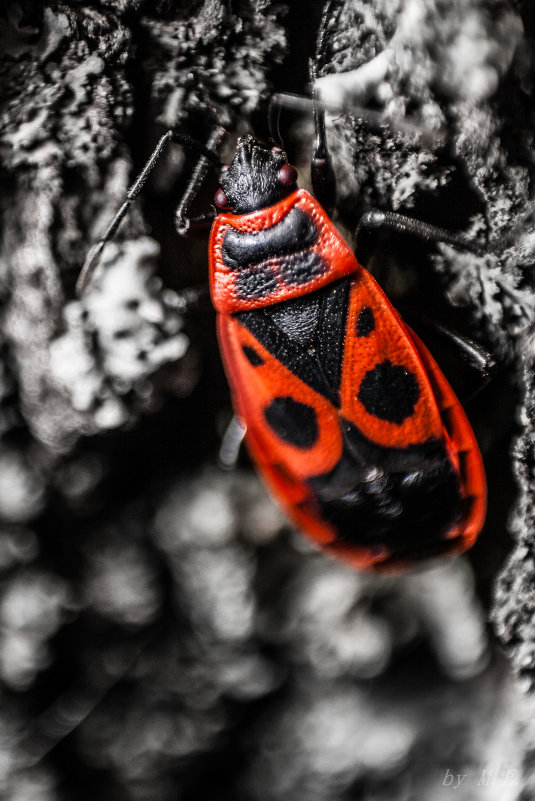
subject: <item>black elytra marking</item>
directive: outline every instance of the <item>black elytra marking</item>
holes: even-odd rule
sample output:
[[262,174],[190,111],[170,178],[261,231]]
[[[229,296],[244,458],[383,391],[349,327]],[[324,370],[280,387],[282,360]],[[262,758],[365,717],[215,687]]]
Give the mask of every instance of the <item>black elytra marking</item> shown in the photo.
[[356,333],[357,337],[367,337],[375,330],[375,321],[373,311],[370,307],[364,306],[360,311],[357,319],[356,328]]
[[253,367],[257,367],[264,364],[264,360],[260,354],[252,347],[248,345],[242,345],[242,350],[245,356]]
[[314,344],[320,316],[321,292],[313,292],[288,300],[273,304],[264,309],[264,313],[274,325],[293,341],[305,349],[311,348]]
[[317,391],[333,401],[335,400],[314,356],[299,342],[292,339],[286,332],[270,319],[269,311],[271,307],[267,309],[259,309],[250,311],[240,312],[235,315],[241,324],[245,326],[262,345],[268,351],[280,362],[299,378]]
[[336,392],[337,404],[339,407],[339,391],[341,379],[344,347],[346,336],[346,325],[350,292],[352,279],[347,278],[330,285],[322,294],[322,300],[320,310],[320,318],[316,338],[316,358],[322,373],[330,387]]
[[303,450],[310,449],[318,439],[319,429],[315,410],[310,406],[296,400],[290,396],[277,396],[264,410],[264,416],[268,424],[278,437],[289,444]]
[[340,405],[339,388],[341,377],[346,321],[351,278],[343,279],[315,292],[250,311],[238,312],[235,316],[272,355],[300,379],[329,400],[336,406]]
[[366,373],[361,383],[357,397],[368,413],[388,422],[399,424],[412,415],[420,394],[417,378],[407,368],[400,365],[393,365],[389,360],[385,360]]

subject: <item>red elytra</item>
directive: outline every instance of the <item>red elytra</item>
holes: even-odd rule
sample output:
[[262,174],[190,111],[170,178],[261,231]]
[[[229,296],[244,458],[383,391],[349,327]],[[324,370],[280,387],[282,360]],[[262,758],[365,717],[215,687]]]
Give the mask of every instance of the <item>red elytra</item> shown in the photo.
[[[236,414],[245,425],[247,448],[274,496],[297,526],[323,548],[358,568],[379,571],[400,570],[431,556],[460,553],[474,544],[486,515],[486,481],[479,448],[463,408],[428,350],[400,317],[372,276],[362,267],[321,206],[308,192],[299,188],[275,204],[245,214],[219,213],[213,226],[209,246],[211,295],[218,317],[218,336]],[[257,253],[260,240],[267,244],[265,255]],[[279,249],[269,246],[272,239],[283,242]],[[239,259],[254,253],[244,264]]]

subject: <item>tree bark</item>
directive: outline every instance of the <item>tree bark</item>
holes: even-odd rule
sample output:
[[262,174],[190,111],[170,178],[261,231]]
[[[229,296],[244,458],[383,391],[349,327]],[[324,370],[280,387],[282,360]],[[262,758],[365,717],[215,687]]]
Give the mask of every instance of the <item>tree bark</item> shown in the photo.
[[[440,798],[453,789],[458,799],[533,799],[534,720],[534,390],[533,71],[535,15],[527,0],[331,0],[324,52],[317,58],[318,96],[329,109],[328,136],[339,188],[335,220],[412,326],[426,317],[470,336],[494,354],[497,378],[466,407],[482,448],[489,482],[489,521],[469,557],[432,565],[412,574],[383,578],[359,574],[311,549],[283,518],[258,483],[244,455],[234,473],[216,470],[219,442],[232,411],[214,340],[214,313],[200,304],[184,313],[184,289],[207,283],[207,232],[177,237],[172,214],[196,163],[195,155],[171,144],[104,254],[85,294],[77,299],[74,284],[90,246],[98,241],[162,133],[172,126],[205,143],[215,122],[228,131],[221,157],[230,161],[236,136],[251,131],[266,137],[268,100],[273,91],[309,96],[309,60],[314,57],[323,2],[251,0],[49,2],[6,0],[0,36],[0,137],[2,160],[0,271],[0,678],[4,701],[0,715],[5,757],[0,779],[2,797],[51,799],[240,799],[314,801]],[[359,216],[377,206],[468,235],[489,251],[485,257],[397,237],[353,239]],[[282,138],[305,186],[313,136],[310,116],[291,109],[282,112]],[[209,175],[194,204],[199,213],[209,209],[218,176]],[[449,365],[452,384],[460,372],[454,357]]]

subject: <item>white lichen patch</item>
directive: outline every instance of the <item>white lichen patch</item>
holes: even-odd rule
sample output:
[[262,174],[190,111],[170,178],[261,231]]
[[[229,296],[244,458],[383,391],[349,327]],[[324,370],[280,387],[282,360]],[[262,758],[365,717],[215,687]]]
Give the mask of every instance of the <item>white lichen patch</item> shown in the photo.
[[65,307],[65,332],[52,343],[50,357],[52,375],[59,385],[68,391],[75,409],[88,415],[95,429],[113,428],[128,420],[128,406],[124,396],[133,392],[141,406],[149,406],[155,393],[149,379],[162,365],[179,361],[188,350],[189,340],[182,330],[183,319],[172,306],[169,289],[162,293],[160,283],[152,278],[153,264],[160,248],[152,239],[144,238],[119,244],[110,243],[104,253],[93,282],[81,301],[73,301]]

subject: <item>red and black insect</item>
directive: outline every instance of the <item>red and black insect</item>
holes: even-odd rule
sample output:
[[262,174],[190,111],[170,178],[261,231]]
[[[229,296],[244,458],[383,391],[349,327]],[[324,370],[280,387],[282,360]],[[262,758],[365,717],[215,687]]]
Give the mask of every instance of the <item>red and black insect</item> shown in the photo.
[[[297,526],[326,550],[358,567],[377,571],[408,566],[426,557],[462,552],[473,544],[484,522],[486,507],[485,476],[478,445],[462,406],[428,350],[398,314],[372,276],[360,265],[318,201],[296,184],[297,174],[280,146],[264,145],[250,135],[240,138],[232,164],[223,170],[215,202],[221,211],[213,224],[209,247],[211,296],[218,315],[219,342],[237,416],[245,428],[248,450],[271,491]],[[315,106],[317,145],[313,162],[316,191],[332,203],[333,183],[326,146],[323,112]],[[375,212],[365,222],[458,243],[459,237],[397,215]],[[177,214],[181,224],[193,190],[209,159],[214,160],[215,133],[205,148],[195,144],[202,157]],[[133,200],[167,139],[186,139],[170,131],[162,140],[126,200]],[[121,220],[116,217],[96,249],[98,254]]]
[[211,295],[217,314],[221,350],[238,418],[244,423],[249,451],[276,498],[296,524],[324,548],[360,568],[382,569],[407,565],[426,556],[463,551],[474,543],[484,521],[486,505],[485,477],[477,443],[461,405],[427,349],[402,320],[370,274],[359,263],[316,199],[295,184],[296,174],[279,147],[269,148],[249,136],[240,139],[232,165],[224,174],[216,201],[232,209],[217,216],[209,244]]

